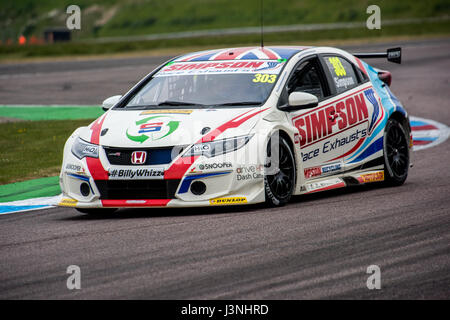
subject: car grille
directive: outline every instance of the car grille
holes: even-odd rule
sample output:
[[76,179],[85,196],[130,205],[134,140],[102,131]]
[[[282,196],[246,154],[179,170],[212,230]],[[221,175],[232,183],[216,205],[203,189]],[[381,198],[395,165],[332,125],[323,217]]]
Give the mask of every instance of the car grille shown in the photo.
[[172,180],[96,180],[95,183],[100,192],[100,199],[104,200],[109,199],[174,199],[176,191],[181,180],[177,180]]
[[146,151],[147,153],[146,162],[138,165],[155,165],[168,164],[172,162],[173,158],[177,156],[184,149],[183,146],[177,146],[173,147],[153,148],[140,148],[142,149],[128,148],[103,147],[109,162],[113,165],[136,165],[131,163],[131,156],[132,152],[137,151]]

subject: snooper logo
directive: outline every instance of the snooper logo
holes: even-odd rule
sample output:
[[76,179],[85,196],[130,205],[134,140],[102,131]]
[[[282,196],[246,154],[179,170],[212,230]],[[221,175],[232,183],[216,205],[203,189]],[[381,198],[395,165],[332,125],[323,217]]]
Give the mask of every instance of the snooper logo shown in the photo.
[[153,141],[162,139],[171,134],[179,127],[179,121],[175,121],[169,116],[152,116],[136,121],[135,126],[129,127],[126,132],[127,138],[133,141],[142,143],[150,138]]

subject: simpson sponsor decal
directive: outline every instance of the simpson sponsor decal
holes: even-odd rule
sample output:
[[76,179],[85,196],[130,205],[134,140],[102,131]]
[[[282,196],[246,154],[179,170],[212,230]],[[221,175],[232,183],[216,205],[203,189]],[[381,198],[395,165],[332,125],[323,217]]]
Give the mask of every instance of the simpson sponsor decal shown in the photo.
[[377,172],[365,174],[362,174],[361,177],[363,183],[368,183],[373,182],[384,181],[384,171],[377,171]]
[[164,169],[114,169],[109,171],[109,179],[114,180],[114,179],[118,180],[129,179],[164,179]]
[[367,120],[369,116],[368,110],[364,96],[364,93],[359,93],[337,102],[337,103],[320,108],[294,118],[294,126],[298,129],[300,136],[300,146],[303,147],[317,142],[332,135],[337,132],[346,130]]
[[211,205],[227,205],[238,204],[247,203],[247,198],[245,197],[231,197],[227,198],[221,198],[211,199],[210,202]]
[[162,68],[163,69],[154,76],[156,77],[161,76],[189,74],[222,73],[278,73],[285,61],[259,61],[251,60],[249,61],[242,60],[238,61],[232,61],[212,62],[208,61],[196,62],[174,62]]
[[304,169],[304,172],[305,178],[311,178],[313,177],[320,176],[323,174],[325,175],[331,173],[342,170],[341,169],[341,163],[336,163],[332,164],[323,166],[318,166],[307,168]]
[[322,172],[320,167],[316,166],[318,167],[305,168],[304,170],[304,174],[305,178],[311,178],[316,176],[320,176]]

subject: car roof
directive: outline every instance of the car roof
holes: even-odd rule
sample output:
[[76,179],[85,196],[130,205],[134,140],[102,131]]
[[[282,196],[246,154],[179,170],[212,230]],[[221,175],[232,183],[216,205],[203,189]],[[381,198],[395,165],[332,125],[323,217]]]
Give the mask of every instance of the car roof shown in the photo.
[[312,47],[296,46],[271,46],[269,47],[247,47],[229,48],[210,50],[202,51],[191,53],[177,57],[174,61],[178,62],[203,61],[232,60],[269,60],[288,59],[301,51],[311,48]]

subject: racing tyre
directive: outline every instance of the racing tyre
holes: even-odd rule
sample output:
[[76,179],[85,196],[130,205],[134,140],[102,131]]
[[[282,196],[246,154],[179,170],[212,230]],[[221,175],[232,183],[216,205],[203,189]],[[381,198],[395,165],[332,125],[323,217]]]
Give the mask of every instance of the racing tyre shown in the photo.
[[398,186],[403,184],[407,178],[410,160],[409,153],[408,136],[401,123],[394,119],[389,119],[385,128],[384,141],[384,168],[385,184],[389,186]]
[[[293,153],[286,139],[280,136],[273,136],[269,141],[267,148],[267,158],[265,166],[264,184],[265,188],[266,203],[270,206],[281,206],[287,203],[290,199],[294,191],[296,173],[295,162]],[[278,139],[278,160],[271,161],[271,143],[272,139]]]
[[99,216],[97,217],[103,216],[107,216],[113,213],[119,209],[115,208],[108,208],[90,209],[86,209],[74,208],[78,211],[82,213],[87,214],[91,216]]

